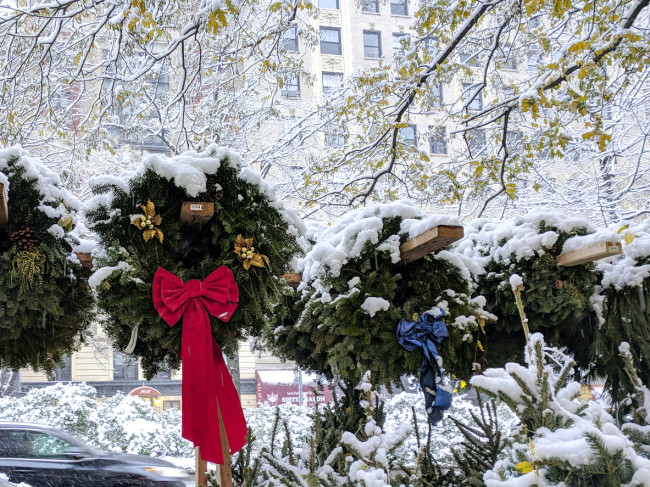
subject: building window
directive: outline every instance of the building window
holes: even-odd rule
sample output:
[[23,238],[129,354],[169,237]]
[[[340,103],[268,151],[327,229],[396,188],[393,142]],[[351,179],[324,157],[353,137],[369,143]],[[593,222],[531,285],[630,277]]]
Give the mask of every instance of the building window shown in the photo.
[[527,62],[529,70],[535,72],[538,70],[538,65],[541,59],[540,56],[540,52],[539,47],[535,45],[531,45],[528,49],[528,60]]
[[114,361],[113,366],[113,380],[119,380],[138,379],[138,367],[137,358],[119,351],[114,351],[113,358]]
[[294,75],[289,78],[285,80],[282,89],[282,94],[287,97],[292,98],[296,98],[300,97],[300,84],[298,75]]
[[346,138],[344,134],[338,133],[325,133],[325,142],[326,146],[330,147],[339,148],[345,146]]
[[63,357],[62,364],[57,367],[52,371],[55,381],[71,381],[71,357],[66,354]]
[[463,98],[467,101],[471,100],[468,106],[468,109],[474,111],[479,111],[483,109],[482,100],[482,91],[477,93],[478,85],[470,83],[463,83]]
[[382,56],[381,49],[381,33],[377,31],[371,31],[363,30],[364,54],[365,57],[375,58],[379,58]]
[[152,378],[151,380],[171,380],[171,372],[167,370],[161,370],[155,374]]
[[339,9],[339,1],[337,0],[319,0],[318,5],[319,3],[319,8],[332,9]]
[[515,53],[510,45],[507,45],[502,48],[502,54],[505,59],[501,64],[501,67],[504,69],[516,70],[517,66],[515,57]]
[[416,125],[409,125],[408,126],[400,129],[400,134],[403,139],[403,142],[406,147],[416,146]]
[[331,27],[320,27],[320,42],[321,54],[340,55],[342,54],[341,43],[340,29]]
[[447,154],[447,144],[445,139],[446,135],[446,129],[443,125],[442,127],[429,127],[431,134],[429,141],[430,145],[430,154]]
[[396,15],[404,15],[404,16],[408,15],[407,0],[390,0],[391,14]]
[[405,43],[408,42],[408,34],[397,34],[393,33],[393,53],[394,57],[399,58],[403,57],[405,54]]
[[343,73],[327,72],[322,72],[322,80],[323,94],[328,94],[336,91],[340,89],[343,85]]
[[287,51],[296,52],[298,51],[298,47],[297,26],[291,26],[283,33],[283,42],[284,46]]
[[180,410],[181,408],[181,401],[179,400],[164,400],[163,403],[163,411],[167,410],[168,409],[173,409]]
[[364,0],[361,8],[363,12],[379,13],[379,1],[377,0]]
[[467,132],[467,139],[470,152],[472,157],[480,156],[486,154],[486,134],[484,129],[473,129]]
[[437,44],[439,40],[437,37],[426,37],[424,40],[424,47],[428,54],[433,57],[438,53]]
[[431,86],[431,108],[440,108],[443,103],[443,88],[441,83],[436,83]]
[[509,130],[506,135],[506,143],[510,156],[512,156],[523,151],[524,147],[523,140],[523,136],[521,132],[517,131],[513,131]]
[[471,67],[477,67],[480,65],[477,52],[475,53],[466,50],[462,50],[459,54],[460,61],[461,63]]

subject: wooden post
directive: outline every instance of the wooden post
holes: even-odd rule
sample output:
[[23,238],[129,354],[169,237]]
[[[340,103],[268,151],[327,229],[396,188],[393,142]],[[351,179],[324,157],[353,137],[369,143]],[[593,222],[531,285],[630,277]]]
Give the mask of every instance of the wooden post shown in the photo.
[[214,203],[210,202],[185,202],[182,204],[180,218],[182,224],[188,226],[201,225],[209,221],[214,214]]
[[195,487],[207,487],[207,479],[206,475],[207,467],[207,462],[201,458],[200,449],[199,445],[195,449],[196,458],[195,469]]
[[293,288],[297,288],[299,285],[302,279],[302,275],[298,273],[287,273],[282,276],[282,278],[286,281],[289,286]]
[[219,465],[220,487],[232,487],[232,474],[230,462],[230,456],[229,445],[224,423],[221,413],[220,408],[218,410],[218,416],[221,440],[221,444],[223,456],[223,465]]
[[9,219],[8,212],[8,208],[5,191],[4,184],[0,182],[0,226],[3,226],[7,224]]
[[91,269],[93,265],[93,262],[91,253],[79,252],[75,252],[76,256],[80,260],[82,267],[86,268]]
[[622,246],[620,242],[603,242],[572,251],[561,253],[557,258],[557,262],[558,266],[573,266],[600,259],[611,256],[622,254]]

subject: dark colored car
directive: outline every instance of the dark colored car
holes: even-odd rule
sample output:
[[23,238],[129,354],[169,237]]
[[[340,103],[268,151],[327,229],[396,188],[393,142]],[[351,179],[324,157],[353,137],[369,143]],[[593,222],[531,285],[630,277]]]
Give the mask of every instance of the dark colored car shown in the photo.
[[164,460],[146,456],[104,452],[90,447],[79,440],[57,429],[45,425],[0,422],[0,472],[8,475],[10,481],[15,483],[24,482],[34,487],[95,487],[187,487],[195,485],[189,475],[183,470]]

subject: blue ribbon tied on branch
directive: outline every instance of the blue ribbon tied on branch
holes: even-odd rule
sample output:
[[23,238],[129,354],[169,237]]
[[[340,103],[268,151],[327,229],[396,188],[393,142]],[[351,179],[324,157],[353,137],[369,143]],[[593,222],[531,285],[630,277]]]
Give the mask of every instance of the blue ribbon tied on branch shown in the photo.
[[418,348],[422,348],[423,358],[420,373],[420,385],[425,397],[426,410],[430,423],[435,425],[443,418],[443,412],[451,406],[452,398],[451,389],[443,375],[442,357],[440,357],[436,344],[440,344],[443,339],[449,336],[448,330],[444,322],[438,318],[444,316],[444,311],[439,310],[441,315],[437,318],[429,312],[420,315],[417,321],[410,321],[403,319],[399,322],[396,333],[398,341],[406,350],[412,351]]

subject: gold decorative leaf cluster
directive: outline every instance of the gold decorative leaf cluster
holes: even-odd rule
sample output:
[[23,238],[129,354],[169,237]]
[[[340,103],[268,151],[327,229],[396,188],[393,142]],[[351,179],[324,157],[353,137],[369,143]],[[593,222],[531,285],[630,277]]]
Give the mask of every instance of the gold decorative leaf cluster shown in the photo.
[[243,266],[247,271],[251,266],[261,267],[265,267],[265,265],[269,265],[269,260],[267,256],[255,252],[255,248],[253,246],[253,238],[244,239],[240,233],[237,238],[234,251],[239,257],[243,259]]
[[146,243],[153,237],[157,237],[162,244],[164,236],[162,230],[158,227],[162,221],[162,216],[155,214],[155,207],[154,203],[148,200],[146,205],[140,206],[145,214],[138,217],[132,221],[132,224],[143,231],[143,237]]

